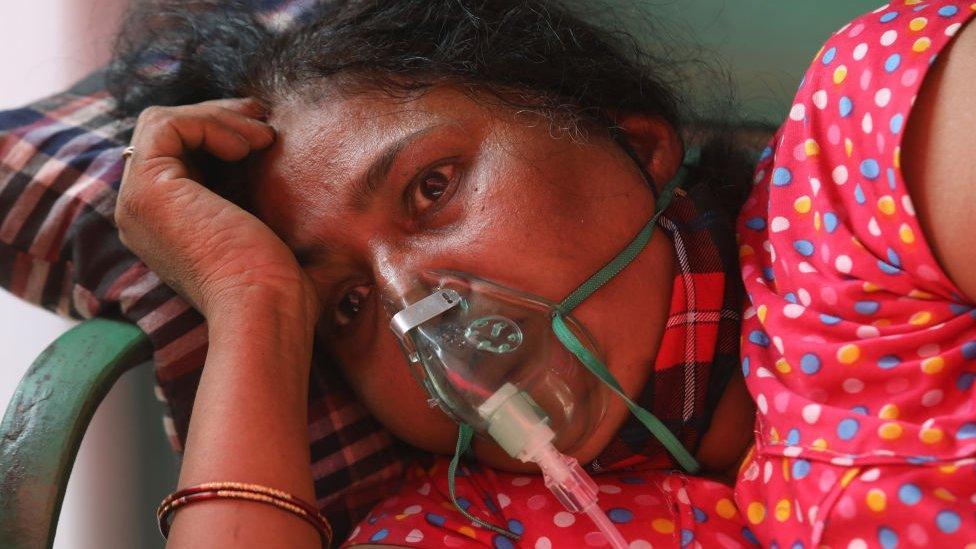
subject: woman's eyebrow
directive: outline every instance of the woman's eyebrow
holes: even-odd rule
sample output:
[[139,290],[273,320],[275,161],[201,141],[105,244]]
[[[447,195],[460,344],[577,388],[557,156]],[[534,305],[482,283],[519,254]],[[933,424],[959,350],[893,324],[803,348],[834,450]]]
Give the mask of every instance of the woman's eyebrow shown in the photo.
[[365,171],[365,176],[354,181],[351,186],[350,195],[350,203],[353,209],[360,212],[368,209],[369,205],[384,183],[388,180],[388,176],[399,154],[409,144],[445,124],[435,124],[412,132],[398,139],[384,149],[372,162]]

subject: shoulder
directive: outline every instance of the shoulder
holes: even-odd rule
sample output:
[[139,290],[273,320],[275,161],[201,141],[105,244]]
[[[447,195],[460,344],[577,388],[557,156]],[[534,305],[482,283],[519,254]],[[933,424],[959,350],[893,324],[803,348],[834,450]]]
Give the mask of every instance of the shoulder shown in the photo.
[[976,299],[976,258],[974,243],[976,232],[976,166],[973,149],[976,138],[976,94],[973,89],[976,78],[976,26],[970,24],[962,29],[952,42],[940,54],[928,74],[916,100],[905,133],[903,150],[911,153],[903,155],[903,170],[905,181],[927,240],[942,268],[961,291],[971,299]]

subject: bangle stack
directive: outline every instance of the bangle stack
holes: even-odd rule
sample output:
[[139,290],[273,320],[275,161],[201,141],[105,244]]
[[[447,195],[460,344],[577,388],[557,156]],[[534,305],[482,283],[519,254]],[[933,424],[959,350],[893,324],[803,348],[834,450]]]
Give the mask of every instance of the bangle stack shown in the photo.
[[180,508],[196,502],[218,499],[237,499],[269,504],[298,516],[312,525],[320,534],[324,547],[330,546],[332,538],[332,530],[330,525],[314,506],[286,492],[259,485],[234,482],[211,482],[179,490],[169,495],[161,502],[157,510],[157,520],[160,531],[164,538],[167,538],[172,521],[171,516]]

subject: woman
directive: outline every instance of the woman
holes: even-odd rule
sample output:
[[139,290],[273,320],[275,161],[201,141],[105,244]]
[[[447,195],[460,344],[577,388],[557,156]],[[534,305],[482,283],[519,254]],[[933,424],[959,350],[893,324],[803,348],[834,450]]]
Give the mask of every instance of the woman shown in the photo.
[[[647,66],[650,58],[626,54],[625,44],[546,2],[402,2],[357,5],[337,14],[312,16],[310,24],[273,40],[232,17],[219,22],[235,53],[211,42],[200,56],[212,62],[210,80],[192,74],[146,83],[124,66],[117,95],[130,111],[168,100],[185,103],[222,95],[256,99],[218,99],[181,107],[151,107],[140,114],[116,212],[123,241],[207,317],[211,344],[195,405],[180,486],[225,479],[264,485],[312,500],[304,421],[313,332],[328,346],[357,397],[395,436],[424,451],[450,455],[458,432],[455,423],[427,405],[427,397],[410,375],[377,294],[388,274],[434,268],[467,271],[557,302],[618,253],[649,220],[665,184],[676,178],[684,158],[679,103],[660,78],[669,68]],[[660,222],[670,238],[655,234],[631,264],[573,312],[606,354],[606,365],[626,393],[656,413],[709,474],[727,479],[750,439],[751,405],[734,367],[738,296],[728,217],[712,205],[749,171],[715,146],[706,150]],[[315,531],[273,507],[222,501],[193,504],[176,512],[172,544],[275,543],[293,547],[316,544]],[[623,484],[619,498],[660,491],[667,474],[647,472],[651,466],[671,466],[666,453],[615,397],[589,437],[571,453],[594,471],[626,467],[649,485]],[[200,184],[213,167],[192,162],[202,153],[232,164],[248,159],[248,177],[233,190],[246,211]],[[579,539],[595,529],[581,522],[573,530],[529,521],[536,508],[519,516],[526,541]],[[658,518],[655,544],[680,534],[663,500],[621,526],[639,531]],[[477,459],[502,473],[526,469],[481,438],[474,445]],[[727,486],[678,476],[680,490],[731,505]],[[506,538],[459,522],[453,531],[426,538],[434,546],[467,536],[498,545]],[[443,460],[435,460],[400,489],[403,496],[428,479],[445,483]],[[716,534],[741,537],[742,525],[730,519]],[[487,473],[467,475],[459,490],[471,490]],[[531,482],[523,492],[549,497],[540,482]],[[185,82],[204,82],[196,96],[186,91]]]

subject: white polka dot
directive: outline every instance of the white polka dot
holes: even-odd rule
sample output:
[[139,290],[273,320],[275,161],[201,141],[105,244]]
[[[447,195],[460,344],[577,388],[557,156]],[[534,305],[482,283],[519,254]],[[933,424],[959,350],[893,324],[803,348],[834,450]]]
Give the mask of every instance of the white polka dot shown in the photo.
[[867,549],[868,547],[867,543],[863,539],[857,538],[848,543],[847,549]]
[[511,485],[519,487],[528,485],[532,480],[528,477],[517,477],[511,480]]
[[940,345],[933,343],[922,345],[917,351],[918,356],[923,358],[927,358],[932,357],[940,353]]
[[561,511],[556,513],[553,519],[554,525],[561,527],[568,527],[575,523],[575,517],[573,514],[566,511]]
[[799,288],[797,291],[797,295],[799,300],[802,305],[806,307],[810,306],[811,302],[811,298],[810,294],[807,290],[803,288]]
[[849,466],[853,464],[853,459],[849,457],[835,457],[831,458],[830,462],[835,465],[842,466]]
[[786,457],[796,457],[802,454],[803,448],[799,446],[789,446],[783,449],[783,455]]
[[357,525],[354,529],[349,535],[347,539],[351,539],[356,537],[360,532],[361,530],[361,526]]
[[858,61],[864,58],[868,50],[868,44],[862,42],[855,47],[852,54],[854,59]]
[[822,110],[825,109],[828,103],[828,96],[826,90],[818,90],[812,94],[811,98],[812,102],[817,108]]
[[808,424],[813,424],[817,422],[820,416],[822,409],[821,405],[815,404],[808,404],[802,409],[801,413],[802,417]]
[[770,230],[775,233],[781,232],[789,229],[790,225],[789,221],[786,217],[778,216],[773,218],[770,225]]
[[783,413],[785,412],[788,406],[790,395],[789,391],[778,391],[773,400],[774,407],[778,412]]
[[[759,378],[771,378],[775,377],[770,370],[764,367],[759,367],[756,371],[756,376]],[[765,397],[763,397],[762,404],[765,409],[766,402]]]
[[873,120],[870,112],[864,114],[864,116],[861,123],[862,131],[866,133],[871,133],[873,130]]
[[768,410],[768,404],[765,395],[759,394],[756,400],[758,409],[761,413],[766,414]]
[[412,515],[421,512],[422,506],[414,504],[409,506],[403,510],[402,514],[407,515]]
[[600,485],[599,488],[600,491],[607,494],[617,494],[622,491],[619,486],[611,485]]
[[651,544],[647,541],[642,539],[636,539],[629,544],[629,549],[653,549]]
[[832,172],[832,178],[835,183],[839,185],[843,185],[847,181],[848,177],[848,172],[846,166],[842,165],[838,165]]
[[893,30],[889,30],[882,34],[880,39],[880,43],[884,46],[889,46],[895,42],[898,36],[897,31]]
[[798,304],[792,304],[792,303],[785,306],[783,310],[783,314],[788,318],[795,319],[802,315],[806,308]]
[[881,236],[881,230],[879,225],[876,219],[872,216],[868,223],[868,229],[870,234],[876,237]]
[[507,494],[501,493],[497,493],[497,500],[499,504],[499,507],[503,509],[507,507],[511,504],[511,499]]
[[685,488],[682,487],[677,491],[676,496],[678,501],[686,505],[690,505],[690,499],[687,492]]
[[907,194],[903,196],[901,201],[903,209],[911,216],[915,216],[915,212],[911,198]]
[[798,270],[802,273],[813,273],[817,270],[809,263],[805,261],[801,261],[798,266]]
[[846,255],[839,255],[835,260],[835,268],[840,272],[846,274],[851,272],[853,266],[852,261],[850,257]]
[[765,179],[766,174],[765,170],[760,170],[755,174],[754,178],[754,182],[757,184],[761,182]]
[[431,484],[428,482],[426,482],[417,490],[419,494],[426,496],[430,494],[431,488]]
[[[778,336],[774,336],[772,339],[774,346],[779,352],[780,354],[784,354],[784,346],[782,338]],[[786,392],[781,394],[787,394]]]
[[763,482],[767,484],[772,475],[773,470],[772,461],[766,461],[763,468]]
[[538,538],[535,544],[535,549],[551,549],[552,547],[551,541],[547,537],[543,536],[543,537]]
[[753,481],[758,478],[759,472],[759,468],[756,462],[752,462],[743,474],[743,478],[747,481]]
[[888,105],[891,99],[891,90],[888,88],[880,88],[875,94],[874,100],[877,106],[882,108]]
[[945,34],[948,36],[952,36],[958,31],[962,24],[961,22],[958,22],[948,26],[945,30]]
[[815,197],[817,195],[820,189],[821,184],[819,179],[811,177],[809,181],[812,191]]
[[933,389],[928,391],[922,395],[921,402],[924,406],[928,407],[932,407],[937,405],[942,402],[943,396],[943,391],[939,389]]
[[872,482],[880,478],[881,470],[877,466],[866,471],[860,476],[860,480],[868,482]]
[[856,333],[857,337],[861,339],[868,339],[878,337],[880,336],[880,331],[875,326],[867,325],[862,325],[857,328]]
[[405,541],[409,543],[417,543],[423,540],[424,536],[422,532],[418,529],[414,529],[409,532],[405,538]]
[[802,103],[794,104],[790,111],[789,116],[791,120],[798,121],[802,121],[805,117],[805,107]]
[[865,386],[864,382],[858,379],[854,378],[849,378],[843,381],[842,386],[845,392],[852,394],[856,394],[862,391]]

